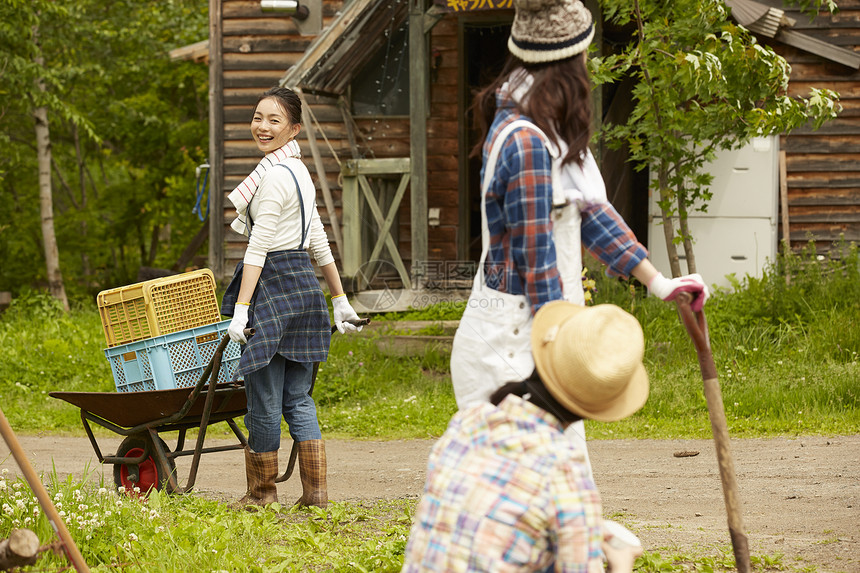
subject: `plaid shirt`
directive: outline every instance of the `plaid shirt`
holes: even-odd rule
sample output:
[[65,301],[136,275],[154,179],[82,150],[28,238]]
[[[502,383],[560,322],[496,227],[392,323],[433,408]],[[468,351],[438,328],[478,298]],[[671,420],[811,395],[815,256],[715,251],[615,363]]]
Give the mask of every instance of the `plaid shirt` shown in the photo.
[[429,458],[425,490],[417,509],[405,554],[403,572],[555,571],[560,572],[602,572],[602,508],[598,492],[584,465],[584,455],[565,435],[557,419],[538,407],[515,396],[507,396],[498,407],[485,403],[462,410],[453,417],[444,435],[434,446]]
[[[534,312],[547,302],[562,298],[562,287],[556,264],[556,252],[552,234],[551,212],[552,208],[552,159],[541,137],[531,130],[515,129],[505,142],[487,193],[486,206],[490,243],[485,272],[487,286],[511,294],[526,294]],[[628,276],[634,267],[647,257],[647,252],[611,204],[587,206],[582,212],[582,245],[594,256],[607,265],[607,276]],[[497,134],[510,122],[525,118],[499,100],[499,108],[484,147],[483,178],[487,157]]]

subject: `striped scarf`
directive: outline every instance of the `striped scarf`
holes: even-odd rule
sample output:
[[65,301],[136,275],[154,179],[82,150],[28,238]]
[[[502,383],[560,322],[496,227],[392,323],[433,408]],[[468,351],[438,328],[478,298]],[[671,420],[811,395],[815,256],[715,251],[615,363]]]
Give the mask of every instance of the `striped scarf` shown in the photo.
[[248,207],[257,190],[262,177],[269,168],[289,158],[301,158],[300,146],[296,140],[292,140],[280,148],[265,155],[252,172],[228,195],[228,199],[233,203],[237,212],[237,218],[231,222],[231,228],[242,235],[250,236],[250,230],[247,224],[248,212]]

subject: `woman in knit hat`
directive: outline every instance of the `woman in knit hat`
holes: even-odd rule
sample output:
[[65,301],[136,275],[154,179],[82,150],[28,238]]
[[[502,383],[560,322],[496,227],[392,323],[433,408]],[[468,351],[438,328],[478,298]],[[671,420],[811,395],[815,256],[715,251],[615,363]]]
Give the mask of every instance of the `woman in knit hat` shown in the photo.
[[[700,310],[709,293],[699,274],[667,279],[647,260],[647,252],[607,199],[604,182],[588,146],[591,134],[591,88],[586,66],[586,51],[595,33],[592,16],[579,0],[513,0],[516,11],[508,44],[510,54],[500,76],[476,96],[475,114],[484,135],[482,181],[482,236],[483,250],[468,304],[455,337],[451,359],[452,380],[459,409],[486,400],[505,381],[525,379],[534,369],[529,336],[533,314],[548,302],[561,299],[584,305],[581,276],[583,247],[607,266],[608,276],[634,276],[663,300],[672,300],[683,290],[694,295],[693,307]],[[585,449],[584,429],[581,423],[573,425],[567,433]]]
[[631,572],[635,557],[643,553],[637,538],[620,526],[603,520],[600,497],[586,465],[585,452],[565,436],[564,428],[584,418],[610,422],[630,416],[646,403],[649,388],[648,377],[643,365],[644,337],[637,319],[616,306],[606,304],[588,307],[565,301],[548,302],[536,313],[530,337],[536,371],[524,381],[504,385],[493,394],[489,403],[479,403],[459,411],[430,453],[424,492],[418,505],[405,554],[403,572],[576,571],[603,571],[604,558],[613,573]]

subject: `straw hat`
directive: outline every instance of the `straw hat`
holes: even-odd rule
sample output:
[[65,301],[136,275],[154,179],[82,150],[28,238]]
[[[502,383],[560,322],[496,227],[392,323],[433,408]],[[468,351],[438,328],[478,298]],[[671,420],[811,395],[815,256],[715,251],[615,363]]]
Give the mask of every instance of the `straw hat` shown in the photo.
[[639,322],[630,314],[616,306],[607,304],[585,307],[564,301],[554,301],[544,305],[535,315],[531,333],[532,350],[537,370],[543,383],[556,400],[567,409],[583,418],[601,421],[614,421],[630,416],[645,404],[649,390],[648,376],[642,363],[644,352],[644,336]]
[[545,63],[569,58],[586,50],[594,35],[593,17],[589,10],[578,0],[513,0],[515,14],[508,43],[509,51],[526,63]]

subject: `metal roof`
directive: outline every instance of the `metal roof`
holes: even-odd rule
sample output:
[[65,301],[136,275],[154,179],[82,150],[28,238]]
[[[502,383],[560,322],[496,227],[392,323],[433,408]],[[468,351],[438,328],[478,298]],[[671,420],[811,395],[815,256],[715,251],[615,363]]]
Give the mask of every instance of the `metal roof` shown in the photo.
[[288,70],[280,82],[282,86],[301,89],[306,92],[333,95],[343,95],[353,78],[360,72],[366,63],[388,39],[389,34],[401,26],[408,14],[408,0],[352,0],[326,29],[312,43],[298,62]]

